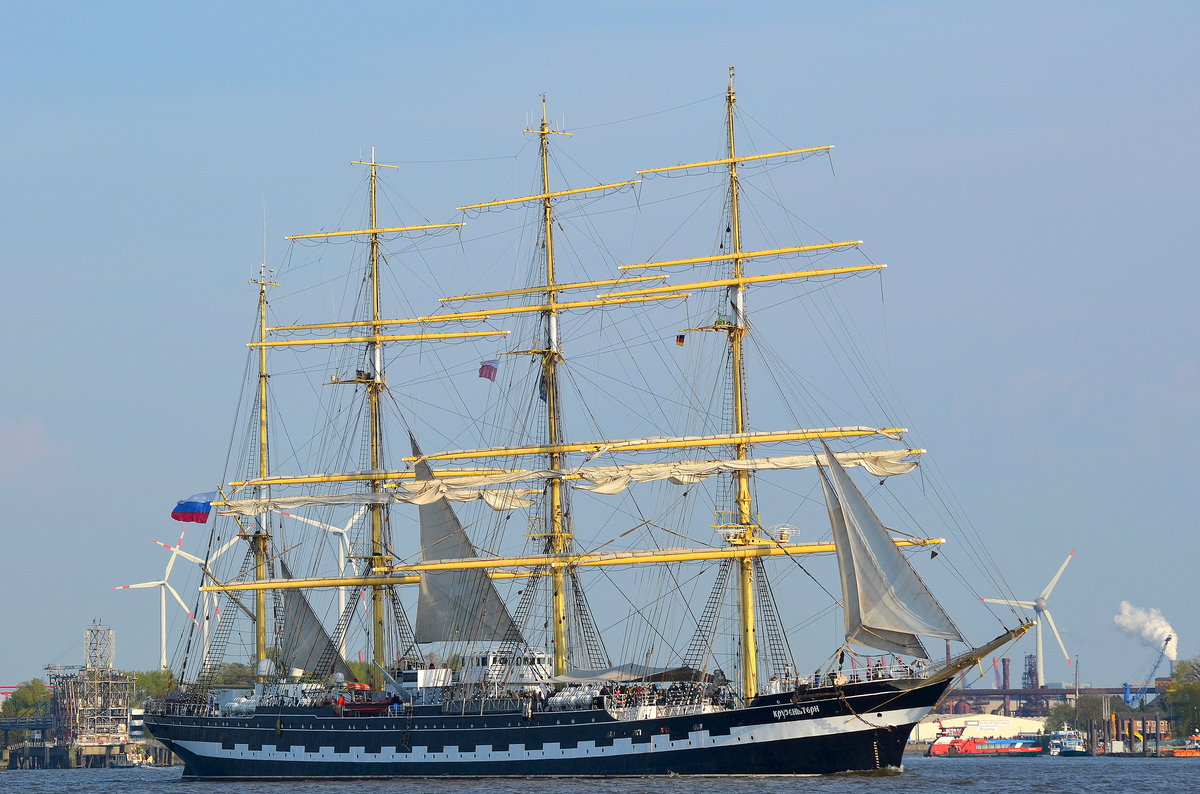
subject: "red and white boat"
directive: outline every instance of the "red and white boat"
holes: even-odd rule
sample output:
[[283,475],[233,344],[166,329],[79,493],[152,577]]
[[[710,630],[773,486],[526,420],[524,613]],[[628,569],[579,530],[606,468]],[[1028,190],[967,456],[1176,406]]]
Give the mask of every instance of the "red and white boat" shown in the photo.
[[1035,739],[1016,739],[981,737],[963,738],[965,726],[944,726],[939,723],[939,732],[927,750],[926,756],[955,757],[965,756],[980,757],[1020,757],[1041,755],[1044,749],[1040,742]]

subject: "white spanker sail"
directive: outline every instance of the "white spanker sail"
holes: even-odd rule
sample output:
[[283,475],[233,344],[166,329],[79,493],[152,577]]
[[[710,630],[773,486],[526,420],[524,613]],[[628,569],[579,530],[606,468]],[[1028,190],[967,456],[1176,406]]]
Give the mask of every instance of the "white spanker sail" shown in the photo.
[[929,658],[917,635],[964,641],[958,630],[906,558],[837,459],[826,447],[825,459],[820,471],[836,547],[843,592],[846,636],[850,642],[891,652]]
[[[414,635],[417,643],[445,641],[489,641],[520,640],[521,635],[486,571],[475,569],[454,571],[422,572],[420,579],[417,613]],[[451,504],[443,498],[419,506],[421,556],[423,562],[477,557],[476,549],[468,537]],[[428,463],[422,460],[413,466],[417,481],[433,480],[434,476]],[[420,452],[414,439],[412,452],[419,457]]]

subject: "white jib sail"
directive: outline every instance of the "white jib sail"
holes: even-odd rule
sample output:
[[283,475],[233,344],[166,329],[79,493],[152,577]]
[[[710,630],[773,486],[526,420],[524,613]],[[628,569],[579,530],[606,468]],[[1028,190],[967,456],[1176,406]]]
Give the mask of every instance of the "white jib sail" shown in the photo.
[[917,635],[963,641],[958,630],[903,554],[899,551],[890,535],[833,454],[827,449],[820,471],[836,547],[843,591],[846,637],[850,642],[891,652],[929,658]]

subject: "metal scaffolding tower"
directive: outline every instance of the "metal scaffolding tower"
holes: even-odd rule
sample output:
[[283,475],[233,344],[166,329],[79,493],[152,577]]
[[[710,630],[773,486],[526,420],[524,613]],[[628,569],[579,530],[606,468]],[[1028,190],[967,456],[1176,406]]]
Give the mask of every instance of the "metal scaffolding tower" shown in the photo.
[[113,630],[97,621],[85,629],[83,639],[85,663],[84,667],[68,667],[56,666],[47,668],[53,693],[52,709],[56,734],[61,744],[100,745],[123,744],[129,740],[129,705],[134,689],[134,677],[114,669],[115,655],[115,636]]

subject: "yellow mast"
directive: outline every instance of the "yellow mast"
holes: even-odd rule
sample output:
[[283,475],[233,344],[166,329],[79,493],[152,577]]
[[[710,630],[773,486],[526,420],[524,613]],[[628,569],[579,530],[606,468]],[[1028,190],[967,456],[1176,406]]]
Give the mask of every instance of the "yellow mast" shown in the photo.
[[[377,175],[380,164],[376,162],[373,151],[370,163],[357,162],[370,167],[369,191],[370,197],[370,272],[372,333],[377,338],[366,345],[372,368],[363,378],[368,401],[370,444],[370,467],[373,472],[384,469],[381,398],[386,386],[383,373],[383,344],[380,340],[382,315],[380,299],[379,236],[377,217]],[[369,678],[373,689],[381,689],[383,685],[381,668],[386,662],[384,604],[384,589],[375,585],[371,589],[372,661]],[[386,506],[372,503],[369,507],[371,540],[370,559],[371,570],[385,564],[384,530]],[[369,483],[370,492],[377,493],[383,490],[383,481],[373,478]]]
[[[323,324],[312,327],[321,328],[366,325],[370,330],[369,335],[295,340],[267,341],[267,333],[287,328],[266,328],[264,318],[259,341],[249,346],[260,348],[260,359],[264,358],[267,347],[366,343],[367,367],[350,380],[333,379],[332,383],[353,383],[363,385],[367,394],[369,447],[368,489],[375,494],[385,490],[382,397],[387,388],[384,372],[383,350],[386,342],[479,337],[507,333],[498,331],[397,334],[384,334],[384,329],[394,322],[383,318],[381,302],[380,265],[380,235],[388,233],[431,230],[460,227],[461,223],[433,224],[381,228],[378,224],[378,169],[382,167],[399,168],[376,162],[373,150],[371,161],[353,161],[351,164],[369,166],[369,228],[289,236],[289,240],[325,238],[366,235],[369,245],[370,320],[343,324]],[[374,583],[371,587],[372,666],[370,672],[370,684],[377,689],[383,686],[382,666],[387,662],[385,643],[385,584]],[[384,535],[386,524],[386,504],[369,504],[370,547],[367,559],[370,570],[386,567],[388,558]],[[324,475],[305,479],[309,482],[331,482],[340,478]],[[259,479],[267,479],[267,473],[263,470]]]
[[[746,331],[744,298],[746,285],[739,280],[743,278],[742,244],[740,222],[738,163],[735,143],[733,66],[730,67],[726,106],[730,216],[730,233],[732,277],[735,281],[729,288],[734,309],[732,320],[727,329],[731,355],[733,412],[732,433],[745,434],[747,423],[747,408],[745,396],[743,342]],[[751,558],[743,558],[738,561],[739,582],[740,634],[743,695],[748,699],[758,694],[753,565]],[[733,476],[736,532],[728,534],[730,544],[745,545],[754,541],[756,528],[753,516],[749,471],[734,471]],[[734,446],[734,459],[744,460],[749,457],[749,445],[737,442]]]
[[[267,398],[268,394],[267,347],[260,347],[258,359],[258,472],[260,480],[269,476],[268,415]],[[255,643],[256,673],[260,683],[266,679],[260,675],[262,662],[267,658],[267,622],[266,591],[258,591],[255,595]],[[260,516],[255,531],[250,539],[254,556],[255,580],[261,582],[267,580],[267,548],[269,537],[267,525]],[[265,261],[260,267],[260,279],[250,282],[259,285],[259,341],[265,341],[267,332],[266,315],[266,287],[274,285],[266,280]]]
[[[542,353],[542,388],[547,410],[547,442],[552,448],[562,443],[562,424],[558,398],[557,364],[561,356],[558,331],[558,295],[556,290],[553,236],[553,207],[549,176],[549,135],[570,133],[549,130],[546,113],[546,98],[542,97],[542,119],[538,130],[542,184],[543,233],[545,250],[546,302],[543,313],[546,322],[547,343]],[[568,661],[566,591],[566,578],[562,567],[554,567],[551,574],[554,669],[555,676],[566,674]],[[571,529],[565,515],[563,481],[559,478],[552,478],[547,481],[548,501],[545,522],[547,536],[546,551],[550,554],[565,554],[571,547]],[[557,469],[563,464],[564,454],[552,450],[547,456],[550,469]]]
[[[643,278],[625,278],[560,285],[556,280],[554,249],[554,198],[600,190],[617,189],[636,184],[638,180],[558,191],[550,191],[549,160],[549,136],[572,134],[550,128],[546,112],[546,99],[542,97],[542,120],[538,128],[523,131],[538,135],[542,192],[535,195],[461,206],[462,211],[538,201],[542,210],[542,243],[545,249],[545,284],[534,287],[454,297],[446,300],[476,299],[531,294],[545,294],[543,305],[462,312],[441,316],[462,319],[485,319],[488,315],[537,312],[544,318],[546,339],[541,349],[517,352],[540,357],[540,394],[546,403],[547,419],[547,440],[537,451],[546,456],[550,470],[561,470],[571,449],[564,445],[557,368],[562,359],[558,324],[559,316],[564,310],[648,301],[658,298],[673,299],[687,296],[678,293],[582,301],[561,301],[559,293],[566,290],[595,286],[623,284]],[[572,544],[572,535],[563,478],[555,476],[547,479],[542,535],[546,554],[559,555],[568,552]],[[567,671],[568,659],[566,572],[556,566],[551,572],[554,672],[559,676]],[[497,450],[511,454],[514,450]],[[438,456],[426,456],[431,460]]]

